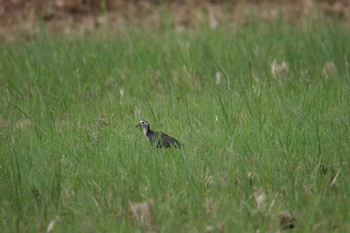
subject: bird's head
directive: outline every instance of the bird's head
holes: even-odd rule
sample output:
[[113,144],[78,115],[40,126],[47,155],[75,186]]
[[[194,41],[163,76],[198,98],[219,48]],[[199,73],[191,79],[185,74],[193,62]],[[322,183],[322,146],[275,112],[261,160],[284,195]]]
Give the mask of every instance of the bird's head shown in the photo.
[[141,120],[135,127],[135,128],[139,128],[142,127],[144,129],[148,129],[149,127],[149,123],[145,120]]

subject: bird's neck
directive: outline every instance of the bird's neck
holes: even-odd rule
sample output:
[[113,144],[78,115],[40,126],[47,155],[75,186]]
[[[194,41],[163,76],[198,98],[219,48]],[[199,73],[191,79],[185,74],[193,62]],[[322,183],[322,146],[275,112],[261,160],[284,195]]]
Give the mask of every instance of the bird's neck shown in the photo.
[[153,132],[150,128],[151,127],[146,127],[148,128],[143,128],[144,134],[147,136]]

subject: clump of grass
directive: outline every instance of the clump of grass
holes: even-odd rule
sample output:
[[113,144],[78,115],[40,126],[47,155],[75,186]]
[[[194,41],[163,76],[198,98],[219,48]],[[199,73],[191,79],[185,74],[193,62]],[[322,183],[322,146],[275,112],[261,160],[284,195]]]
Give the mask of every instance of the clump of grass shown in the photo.
[[[254,24],[231,31],[221,28],[190,33],[176,33],[170,30],[158,35],[143,31],[119,37],[92,36],[85,38],[55,38],[50,35],[44,35],[29,42],[22,41],[12,45],[1,44],[0,57],[1,100],[0,119],[0,174],[1,232],[23,231],[129,231],[153,229],[160,232],[217,231],[233,232],[262,231],[276,231],[280,229],[281,213],[293,213],[293,226],[299,231],[327,232],[336,228],[342,231],[348,228],[349,208],[349,183],[348,179],[349,129],[349,34],[345,26],[332,23],[302,28],[282,23],[278,25]],[[180,150],[159,151],[149,146],[142,134],[132,128],[141,119],[148,119],[156,129],[172,133],[186,146]],[[152,207],[146,228],[133,216],[142,216],[131,212],[130,203],[151,203]],[[282,64],[289,69],[277,67]]]

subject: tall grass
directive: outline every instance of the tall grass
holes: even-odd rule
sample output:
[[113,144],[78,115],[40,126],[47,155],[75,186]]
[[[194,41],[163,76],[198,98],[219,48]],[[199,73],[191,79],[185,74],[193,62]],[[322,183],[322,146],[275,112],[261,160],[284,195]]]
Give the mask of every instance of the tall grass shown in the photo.
[[[0,43],[1,106],[0,111],[0,204],[0,232],[36,232],[40,231],[73,232],[115,232],[150,231],[147,227],[137,224],[130,210],[131,202],[152,202],[152,230],[162,232],[203,232],[207,231],[240,232],[277,232],[280,228],[280,212],[287,211],[294,214],[296,232],[345,232],[350,228],[349,167],[350,142],[349,71],[350,39],[348,27],[337,23],[326,23],[302,27],[283,23],[271,24],[254,23],[231,31],[224,28],[187,33],[177,33],[170,29],[160,34],[154,34],[146,30],[133,31],[118,37],[101,34],[78,38],[45,34],[30,41],[21,41],[14,44]],[[180,150],[159,151],[149,146],[142,133],[133,128],[140,119],[148,119],[153,129],[164,131],[179,139],[185,146]]]

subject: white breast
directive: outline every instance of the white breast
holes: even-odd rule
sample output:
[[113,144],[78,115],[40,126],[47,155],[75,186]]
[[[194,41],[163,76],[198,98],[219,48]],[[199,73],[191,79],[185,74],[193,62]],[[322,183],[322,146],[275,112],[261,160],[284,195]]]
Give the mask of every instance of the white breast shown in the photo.
[[143,128],[143,131],[146,136],[147,136],[147,129],[145,128]]

